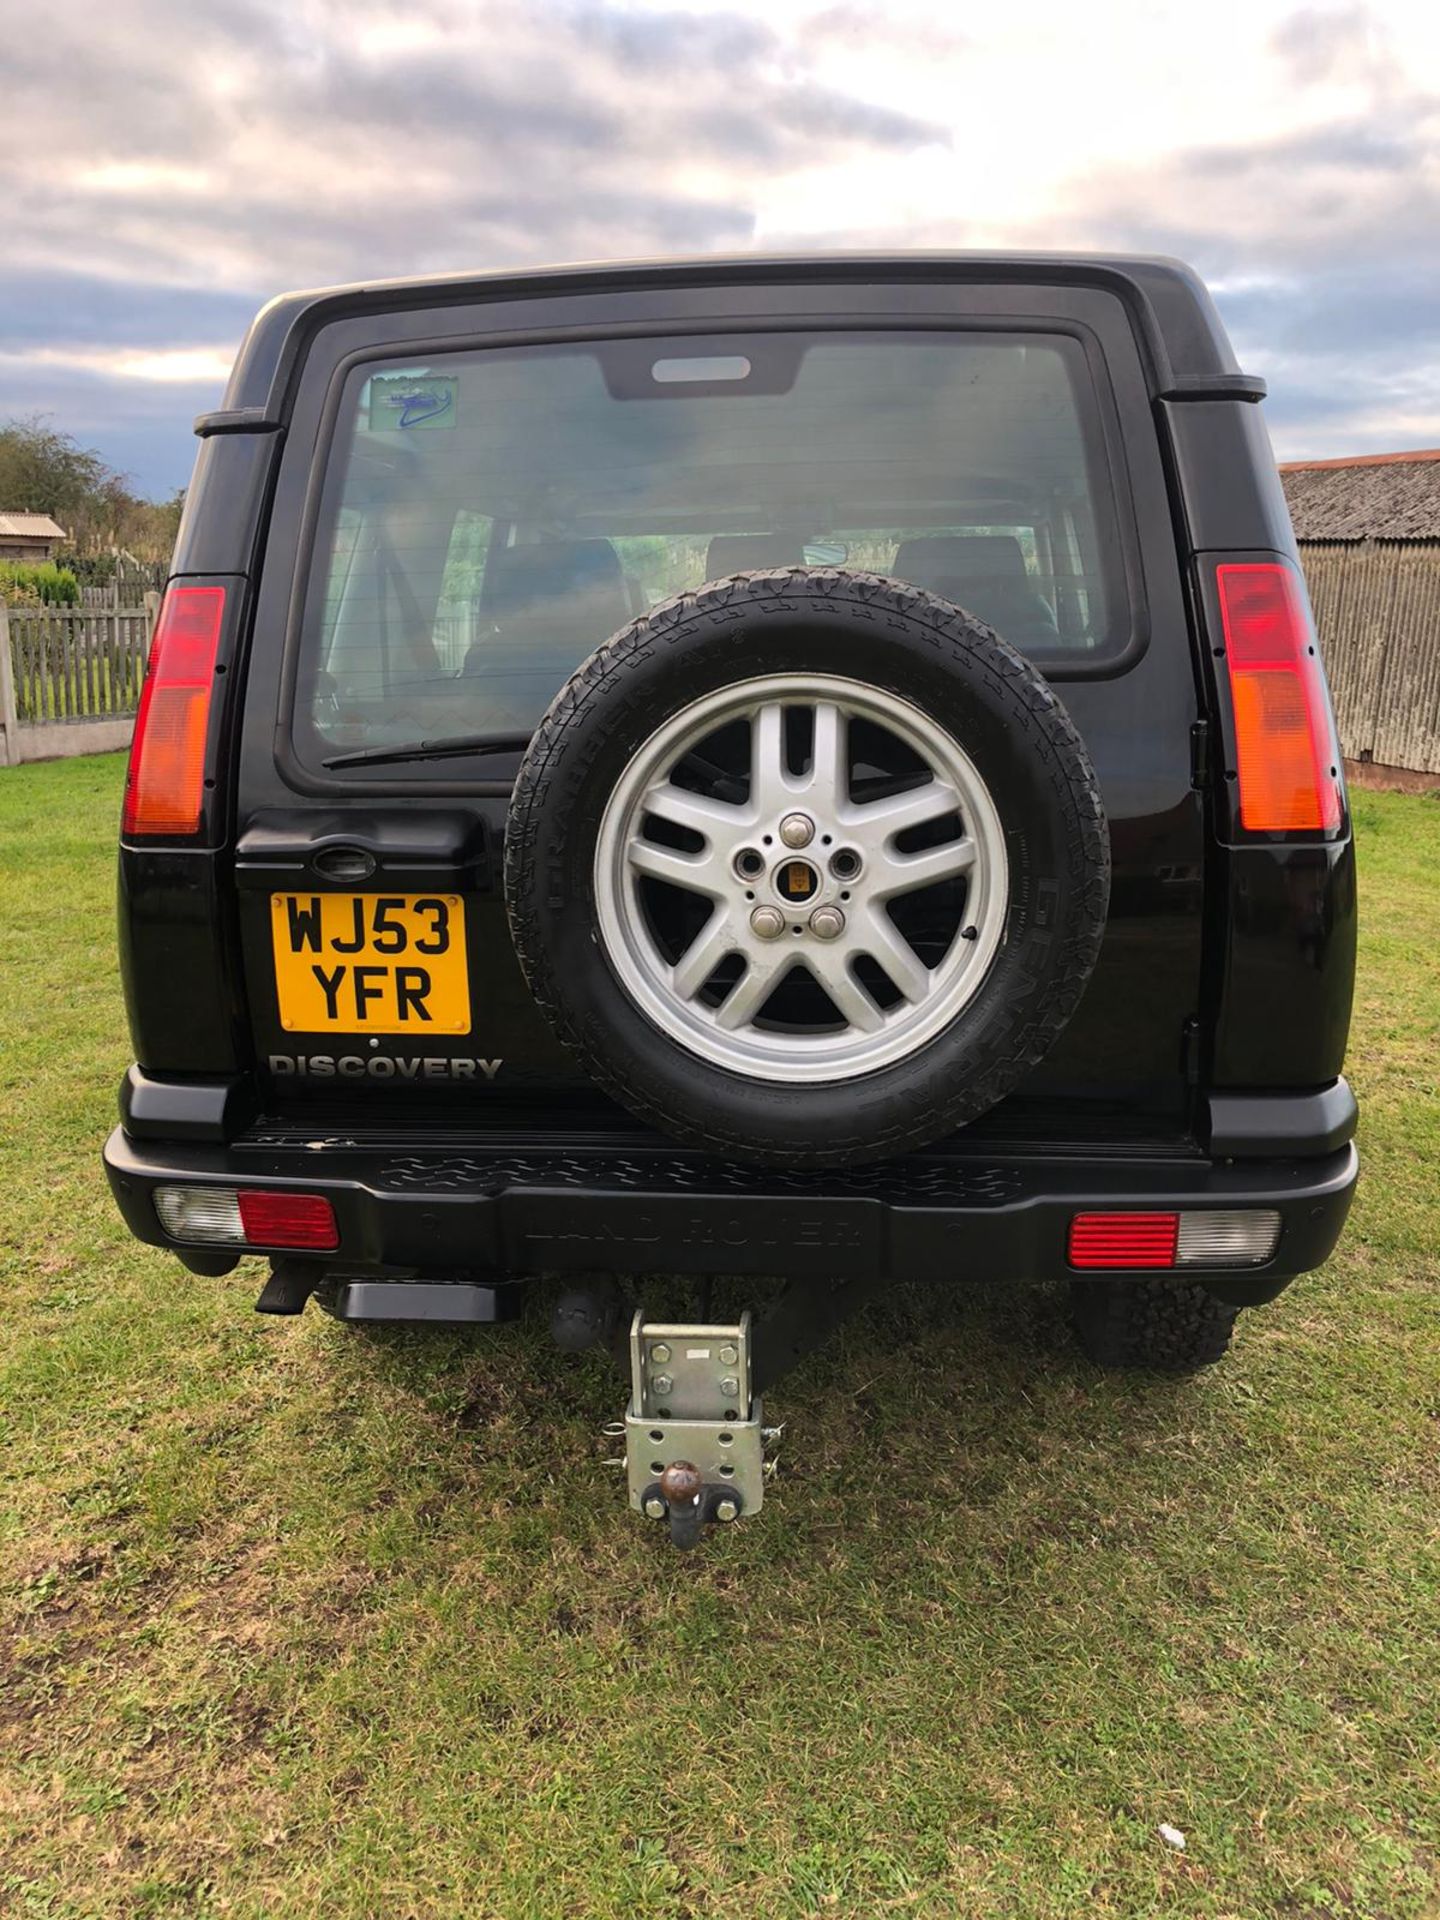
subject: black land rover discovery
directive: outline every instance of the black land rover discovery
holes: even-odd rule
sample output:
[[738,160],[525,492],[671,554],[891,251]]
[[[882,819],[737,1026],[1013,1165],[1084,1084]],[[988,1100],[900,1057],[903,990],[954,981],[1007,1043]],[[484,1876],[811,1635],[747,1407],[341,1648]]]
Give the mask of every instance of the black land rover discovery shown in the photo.
[[[746,1420],[750,1390],[864,1292],[896,1280],[1070,1278],[1080,1339],[1097,1361],[1187,1368],[1219,1357],[1238,1307],[1266,1301],[1333,1248],[1356,1178],[1354,1102],[1341,1073],[1354,969],[1355,877],[1338,745],[1295,548],[1258,404],[1194,275],[1160,259],[907,255],[658,264],[405,282],[284,296],[259,314],[201,445],[137,724],[123,818],[119,929],[135,1055],[105,1166],[131,1230],[213,1276],[250,1251],[273,1259],[262,1305],[293,1312],[313,1293],[340,1317],[467,1321],[500,1315],[538,1272],[788,1276],[800,1290],[777,1320],[723,1338],[716,1380],[683,1379],[640,1317],[631,1333],[636,1417]],[[615,1316],[601,1284],[561,1305],[566,1337],[601,1336]],[[635,1503],[659,1514],[689,1495],[631,1478]]]

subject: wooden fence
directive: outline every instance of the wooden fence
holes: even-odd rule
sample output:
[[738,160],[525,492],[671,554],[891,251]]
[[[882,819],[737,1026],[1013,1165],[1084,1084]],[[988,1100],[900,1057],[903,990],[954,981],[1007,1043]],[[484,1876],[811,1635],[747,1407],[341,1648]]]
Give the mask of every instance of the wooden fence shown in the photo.
[[127,744],[138,704],[158,595],[149,593],[144,604],[0,608],[0,765],[116,749]]
[[1420,774],[1440,775],[1440,541],[1302,542],[1301,556],[1320,635],[1322,653],[1334,697],[1343,753],[1347,760]]
[[[1301,551],[1347,760],[1440,777],[1440,542],[1369,541],[1305,542]],[[143,604],[120,604],[108,590],[87,590],[80,608],[7,608],[0,603],[0,765],[126,746],[140,693],[158,594],[146,593]],[[444,635],[447,664],[458,667],[468,636],[468,626]]]

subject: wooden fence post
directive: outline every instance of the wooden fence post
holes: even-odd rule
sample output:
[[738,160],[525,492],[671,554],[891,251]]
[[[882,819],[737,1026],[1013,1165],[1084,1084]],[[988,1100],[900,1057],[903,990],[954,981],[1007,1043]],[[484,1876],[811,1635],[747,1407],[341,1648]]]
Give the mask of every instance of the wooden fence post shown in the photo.
[[20,759],[16,730],[18,725],[11,654],[8,607],[0,600],[0,737],[0,766],[18,764]]

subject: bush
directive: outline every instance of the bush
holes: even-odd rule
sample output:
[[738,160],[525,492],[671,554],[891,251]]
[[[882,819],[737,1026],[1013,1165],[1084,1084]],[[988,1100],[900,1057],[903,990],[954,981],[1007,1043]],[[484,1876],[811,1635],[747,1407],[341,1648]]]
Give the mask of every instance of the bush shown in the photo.
[[79,586],[75,573],[50,562],[35,564],[19,562],[0,562],[0,599],[14,605],[34,604],[64,606],[78,606],[80,597]]
[[82,554],[71,544],[58,548],[58,564],[73,573],[82,588],[109,586],[116,574],[119,564],[118,556],[112,551]]

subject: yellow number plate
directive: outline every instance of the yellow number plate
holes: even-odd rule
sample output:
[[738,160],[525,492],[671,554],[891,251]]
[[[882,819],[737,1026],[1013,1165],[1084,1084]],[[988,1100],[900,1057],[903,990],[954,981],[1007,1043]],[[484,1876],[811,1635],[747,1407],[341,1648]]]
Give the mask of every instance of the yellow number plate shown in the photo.
[[471,1025],[463,904],[458,896],[395,896],[379,894],[278,894],[271,897],[274,964],[281,1023],[286,1030],[410,1035],[469,1033]]

